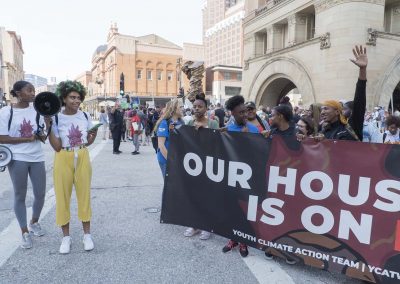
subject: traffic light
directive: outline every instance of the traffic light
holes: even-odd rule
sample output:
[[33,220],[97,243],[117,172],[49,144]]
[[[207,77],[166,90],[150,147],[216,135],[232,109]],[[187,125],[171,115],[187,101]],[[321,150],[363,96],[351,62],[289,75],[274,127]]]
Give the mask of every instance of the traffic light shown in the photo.
[[183,98],[185,94],[184,93],[184,88],[182,87],[180,87],[179,90],[178,98]]
[[123,96],[124,96],[125,92],[124,91],[124,75],[125,74],[121,73],[120,78],[120,95]]

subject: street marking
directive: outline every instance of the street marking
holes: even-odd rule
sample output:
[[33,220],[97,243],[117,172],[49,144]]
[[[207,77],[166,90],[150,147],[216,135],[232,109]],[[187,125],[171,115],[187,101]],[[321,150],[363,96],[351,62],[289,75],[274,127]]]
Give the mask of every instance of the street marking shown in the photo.
[[[21,231],[18,222],[15,217],[6,229],[4,229],[0,234],[0,269],[5,263],[13,254],[20,246],[21,238]],[[54,186],[46,194],[45,202],[41,214],[41,219],[45,217],[50,210],[55,206],[55,199]],[[94,148],[90,152],[91,163],[94,159],[101,151],[107,143],[107,141],[102,141]],[[31,216],[32,212],[32,206],[27,209],[27,216]]]
[[291,277],[286,273],[276,261],[272,260],[268,260],[262,257],[254,255],[249,255],[242,259],[260,284],[293,284],[295,283]]

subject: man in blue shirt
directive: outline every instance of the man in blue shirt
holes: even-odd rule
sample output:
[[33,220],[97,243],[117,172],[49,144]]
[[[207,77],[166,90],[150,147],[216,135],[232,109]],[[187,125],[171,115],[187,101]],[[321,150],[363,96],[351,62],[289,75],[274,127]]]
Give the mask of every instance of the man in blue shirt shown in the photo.
[[259,133],[257,127],[247,121],[247,116],[248,112],[246,107],[244,103],[245,101],[243,97],[239,95],[230,98],[226,103],[226,107],[231,113],[234,119],[227,126],[228,131],[238,132],[242,132]]

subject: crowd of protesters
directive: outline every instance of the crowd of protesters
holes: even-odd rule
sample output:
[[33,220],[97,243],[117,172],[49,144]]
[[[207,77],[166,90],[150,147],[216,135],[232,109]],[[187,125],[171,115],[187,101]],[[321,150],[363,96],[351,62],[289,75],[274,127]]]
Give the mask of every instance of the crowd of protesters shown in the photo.
[[[132,141],[132,155],[140,155],[140,146],[153,146],[163,178],[166,174],[170,131],[180,125],[185,125],[234,132],[247,132],[253,135],[262,135],[268,139],[277,136],[290,137],[301,142],[307,139],[321,141],[325,139],[358,141],[391,144],[400,144],[400,113],[397,111],[391,114],[382,107],[376,107],[370,111],[366,110],[366,93],[368,60],[366,49],[357,45],[353,50],[354,57],[351,61],[360,69],[353,101],[342,101],[328,100],[324,102],[312,104],[309,108],[293,107],[288,96],[282,97],[276,106],[259,106],[239,95],[231,97],[223,106],[219,103],[210,106],[204,94],[198,94],[191,108],[184,108],[178,98],[168,102],[164,108],[140,106],[123,109],[118,101],[112,108],[101,108],[99,119],[103,126],[103,139],[113,138],[113,154],[120,155],[120,142]],[[12,149],[15,157],[9,168],[15,194],[14,210],[21,229],[23,248],[32,248],[31,232],[38,237],[44,234],[38,222],[43,205],[45,184],[44,169],[44,157],[40,141],[48,139],[55,152],[54,170],[56,199],[56,223],[62,228],[63,236],[59,253],[66,254],[70,252],[71,242],[69,232],[71,192],[73,184],[77,191],[78,215],[83,227],[83,241],[85,250],[90,251],[95,247],[90,233],[91,208],[90,203],[91,167],[87,146],[92,144],[97,134],[97,128],[93,127],[90,115],[80,110],[80,105],[84,101],[86,92],[83,86],[75,81],[66,81],[59,84],[57,93],[63,106],[62,111],[54,118],[40,118],[31,105],[34,99],[35,89],[29,82],[19,81],[14,84],[12,93],[19,101],[12,107],[3,108],[0,112],[0,143],[7,145]],[[28,225],[25,203],[28,174],[31,179],[35,196],[32,218]],[[238,246],[242,258],[248,255],[247,245],[230,240],[221,250],[225,253]],[[201,240],[207,240],[212,235],[208,232],[194,228],[186,228],[183,236],[192,237],[198,234]],[[36,121],[35,127],[25,122],[29,121]],[[295,260],[287,259],[287,263],[294,264]],[[272,258],[272,255],[266,252],[266,258]],[[48,135],[38,135],[42,131]]]
[[[245,102],[245,98],[239,95],[231,97],[226,103],[224,108],[219,104],[209,106],[203,94],[197,96],[192,108],[180,108],[177,100],[169,102],[161,112],[161,116],[154,128],[154,133],[158,140],[157,156],[163,177],[165,176],[169,142],[169,131],[180,124],[185,124],[190,126],[217,129],[224,131],[245,132],[264,135],[267,139],[276,136],[291,137],[301,142],[307,139],[313,139],[320,141],[325,139],[359,141],[382,143],[400,143],[400,112],[390,116],[382,107],[376,107],[372,112],[366,111],[366,91],[368,58],[366,48],[357,45],[353,50],[354,57],[351,61],[359,68],[359,76],[356,83],[354,99],[350,101],[344,101],[328,100],[324,102],[312,104],[309,108],[293,107],[288,96],[281,98],[277,106],[273,107],[267,106],[257,106],[253,101]],[[237,246],[242,257],[246,257],[248,253],[247,245],[230,240],[222,249],[224,253],[230,251]],[[200,233],[200,239],[205,240],[210,237],[210,233],[193,228],[187,228],[183,236],[190,237]],[[270,260],[273,256],[267,251],[265,256]],[[296,260],[286,259],[287,263],[294,264]]]

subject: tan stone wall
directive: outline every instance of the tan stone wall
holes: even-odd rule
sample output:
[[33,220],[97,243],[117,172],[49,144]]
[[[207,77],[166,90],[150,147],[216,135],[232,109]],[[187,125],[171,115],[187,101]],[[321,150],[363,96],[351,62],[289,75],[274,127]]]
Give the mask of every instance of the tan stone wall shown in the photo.
[[[344,0],[332,2],[328,1],[314,1],[300,0],[298,1],[287,1],[287,4],[265,16],[260,16],[249,21],[245,26],[245,58],[248,62],[243,75],[244,88],[243,93],[246,97],[261,102],[261,97],[264,93],[268,97],[268,86],[278,79],[286,79],[294,83],[298,88],[303,97],[304,104],[308,105],[314,102],[321,102],[327,99],[353,99],[355,86],[358,76],[358,68],[348,60],[353,57],[352,50],[355,44],[361,44],[365,46],[368,41],[368,27],[383,32],[384,28],[384,2],[380,0],[374,0],[356,1]],[[316,30],[315,39],[264,55],[254,55],[255,41],[255,33],[271,25],[276,21],[280,21],[317,2],[315,25]],[[390,97],[390,91],[383,89],[386,81],[393,85],[397,78],[389,67],[397,66],[394,61],[400,54],[400,36],[390,35],[379,33],[376,44],[367,46],[369,61],[368,69],[367,104],[369,108],[381,102],[387,107],[388,99],[382,100],[381,96]],[[330,47],[321,50],[319,36],[328,32],[330,33]],[[386,72],[387,81],[383,77]]]
[[[139,52],[135,54],[125,54],[115,53],[116,59],[114,67],[110,69],[108,73],[111,73],[112,81],[109,81],[108,91],[113,92],[119,92],[120,86],[120,77],[121,73],[124,73],[125,93],[129,93],[130,95],[147,96],[154,94],[154,96],[167,96],[176,95],[178,91],[178,85],[176,73],[176,62],[179,57],[174,55],[157,54],[151,53]],[[138,71],[141,70],[141,78],[138,80]],[[148,76],[148,72],[151,72],[151,80]]]

